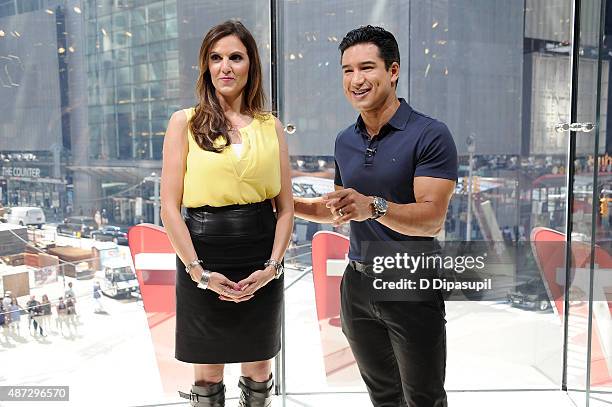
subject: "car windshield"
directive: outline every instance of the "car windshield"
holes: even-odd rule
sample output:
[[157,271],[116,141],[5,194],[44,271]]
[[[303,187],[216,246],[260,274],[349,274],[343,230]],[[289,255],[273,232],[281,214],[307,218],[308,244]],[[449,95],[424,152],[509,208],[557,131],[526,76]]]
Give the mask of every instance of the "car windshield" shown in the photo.
[[90,219],[86,219],[81,223],[86,226],[90,226],[97,227],[97,225],[95,221]]
[[113,275],[113,280],[116,281],[128,281],[136,278],[134,277],[136,276],[132,272],[130,267],[122,267],[114,270]]

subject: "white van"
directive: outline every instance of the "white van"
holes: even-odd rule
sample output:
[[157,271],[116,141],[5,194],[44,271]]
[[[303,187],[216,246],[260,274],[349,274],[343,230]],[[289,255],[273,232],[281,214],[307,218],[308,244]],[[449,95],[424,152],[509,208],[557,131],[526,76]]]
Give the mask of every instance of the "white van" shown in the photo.
[[129,298],[134,293],[138,292],[139,288],[137,277],[132,268],[131,261],[121,258],[113,258],[105,261],[103,266],[104,268],[104,280],[102,286],[102,292],[106,295],[115,298],[121,296]]
[[7,222],[13,224],[24,226],[30,226],[28,225],[36,226],[40,229],[44,225],[46,221],[45,216],[42,209],[38,207],[13,207],[8,210],[10,211],[7,217]]

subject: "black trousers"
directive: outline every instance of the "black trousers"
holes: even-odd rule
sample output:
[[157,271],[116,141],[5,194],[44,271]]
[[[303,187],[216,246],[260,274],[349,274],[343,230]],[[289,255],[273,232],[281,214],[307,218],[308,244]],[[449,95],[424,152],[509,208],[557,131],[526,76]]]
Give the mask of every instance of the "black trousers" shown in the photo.
[[444,388],[446,357],[445,309],[443,300],[424,302],[398,301],[385,301],[375,302],[371,300],[371,287],[373,278],[356,271],[349,265],[345,271],[341,285],[341,316],[343,332],[347,338],[358,365],[362,377],[366,385],[372,402],[375,407],[444,407],[448,405]]

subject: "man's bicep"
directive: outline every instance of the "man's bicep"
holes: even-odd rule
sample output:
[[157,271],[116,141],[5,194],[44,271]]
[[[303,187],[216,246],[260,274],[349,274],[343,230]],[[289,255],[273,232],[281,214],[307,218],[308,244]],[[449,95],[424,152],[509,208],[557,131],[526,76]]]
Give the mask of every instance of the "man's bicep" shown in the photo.
[[341,186],[334,184],[334,188],[337,192],[339,190],[344,189],[343,186]]
[[447,205],[455,189],[455,181],[447,179],[431,177],[414,177],[414,194],[417,203],[427,202],[442,203]]

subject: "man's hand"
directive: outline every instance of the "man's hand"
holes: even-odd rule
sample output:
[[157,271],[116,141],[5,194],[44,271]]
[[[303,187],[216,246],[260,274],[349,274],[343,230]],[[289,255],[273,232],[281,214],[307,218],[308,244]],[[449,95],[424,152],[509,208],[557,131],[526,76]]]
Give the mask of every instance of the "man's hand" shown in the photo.
[[346,189],[342,189],[326,194],[323,198],[325,204],[331,211],[334,216],[333,226],[337,227],[352,220],[355,221],[363,221],[372,218],[372,209],[373,197],[363,195],[351,188]]

